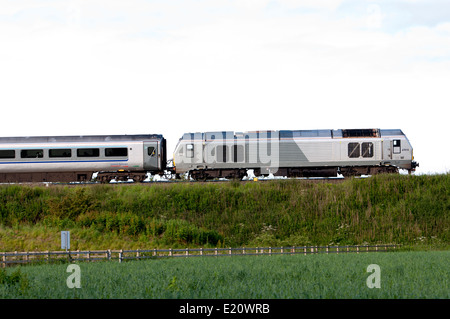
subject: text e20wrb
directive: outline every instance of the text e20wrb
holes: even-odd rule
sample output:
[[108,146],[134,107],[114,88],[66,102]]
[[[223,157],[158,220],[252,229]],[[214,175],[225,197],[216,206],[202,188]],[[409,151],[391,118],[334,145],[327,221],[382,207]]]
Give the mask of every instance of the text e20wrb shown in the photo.
[[239,314],[246,313],[244,314],[253,313],[265,313],[263,314],[269,313],[269,304],[224,304],[223,312],[225,313],[234,314]]

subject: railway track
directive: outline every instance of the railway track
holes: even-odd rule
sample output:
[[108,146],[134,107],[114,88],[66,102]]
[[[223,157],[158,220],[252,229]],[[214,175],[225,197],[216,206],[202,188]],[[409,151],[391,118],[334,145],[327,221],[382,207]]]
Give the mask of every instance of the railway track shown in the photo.
[[[147,180],[139,183],[131,181],[114,181],[107,184],[95,181],[85,182],[34,182],[12,183],[0,183],[0,185],[13,185],[36,186],[43,186],[47,187],[56,186],[65,186],[74,187],[81,186],[104,185],[151,185],[164,184],[197,183],[205,184],[214,183],[225,183],[236,182],[244,184],[247,183],[269,182],[287,180],[293,180],[304,181],[314,183],[328,183],[337,184],[349,179],[342,177],[313,177],[309,178],[257,178],[255,179],[251,178],[243,180],[239,180],[217,179],[204,181],[186,180],[169,180],[165,179],[151,180]],[[360,177],[352,177],[356,179],[365,179],[371,176],[362,176]]]

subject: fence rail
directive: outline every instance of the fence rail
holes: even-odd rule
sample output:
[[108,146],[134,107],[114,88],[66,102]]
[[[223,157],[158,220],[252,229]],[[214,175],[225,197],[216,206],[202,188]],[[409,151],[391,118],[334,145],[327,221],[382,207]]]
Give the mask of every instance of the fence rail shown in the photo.
[[303,246],[281,247],[257,247],[251,248],[247,247],[233,248],[209,248],[159,249],[117,250],[109,250],[59,251],[23,252],[0,252],[0,262],[3,268],[9,265],[29,263],[38,263],[88,261],[89,262],[103,260],[117,260],[120,262],[132,259],[142,260],[141,259],[180,257],[207,257],[265,255],[296,254],[316,254],[323,253],[328,254],[381,252],[394,250],[399,246],[394,244],[388,244],[384,245],[358,245],[336,246]]

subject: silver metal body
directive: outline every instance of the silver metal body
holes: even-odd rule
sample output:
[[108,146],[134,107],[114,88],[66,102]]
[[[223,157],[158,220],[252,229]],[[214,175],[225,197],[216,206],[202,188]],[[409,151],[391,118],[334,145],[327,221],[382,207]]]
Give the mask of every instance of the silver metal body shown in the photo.
[[414,170],[413,157],[413,148],[404,133],[400,130],[363,129],[365,130],[329,130],[287,131],[263,131],[238,133],[226,132],[185,133],[179,141],[174,151],[174,161],[177,173],[193,172],[201,170],[258,169],[262,174],[289,175],[295,167],[301,170],[312,169],[318,172],[328,170],[333,175],[329,169],[345,172],[352,172],[356,175],[366,172],[381,172],[387,167],[398,169]]
[[[13,174],[36,173],[89,172],[142,171],[156,172],[165,169],[165,141],[162,135],[99,135],[95,136],[54,136],[32,137],[8,137],[0,138],[0,177]],[[27,180],[25,175],[21,175],[23,179]],[[150,147],[151,152],[147,151]]]

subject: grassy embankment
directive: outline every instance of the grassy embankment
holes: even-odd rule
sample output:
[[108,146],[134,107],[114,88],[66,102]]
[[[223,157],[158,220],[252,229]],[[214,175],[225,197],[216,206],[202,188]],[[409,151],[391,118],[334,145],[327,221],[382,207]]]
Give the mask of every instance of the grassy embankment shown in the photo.
[[160,247],[271,246],[397,243],[421,249],[448,249],[450,245],[450,174],[419,176],[389,175],[376,176],[366,179],[351,179],[338,184],[316,183],[303,180],[280,180],[267,182],[229,183],[187,183],[140,185],[100,185],[69,187],[65,186],[39,186],[7,185],[0,186],[0,251],[60,250],[60,230],[71,230],[71,250],[98,249],[140,249]]

